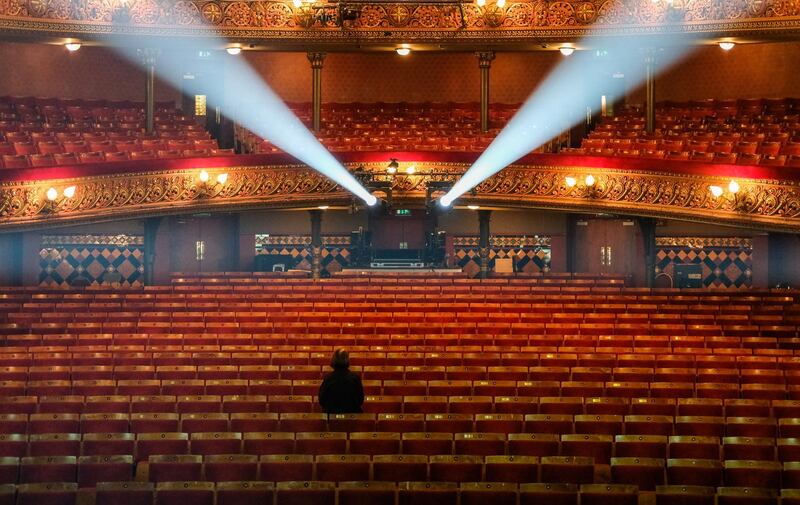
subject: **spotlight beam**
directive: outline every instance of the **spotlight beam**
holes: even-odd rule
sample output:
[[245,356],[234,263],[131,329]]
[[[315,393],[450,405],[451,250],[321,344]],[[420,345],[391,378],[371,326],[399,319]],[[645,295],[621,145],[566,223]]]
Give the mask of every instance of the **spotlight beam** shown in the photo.
[[[589,39],[582,42],[580,46],[604,48],[601,51],[576,51],[551,72],[525,102],[504,128],[464,175],[440,201],[441,206],[449,206],[457,198],[496,173],[584,119],[587,113],[586,105],[595,102],[599,103],[602,87],[597,78],[604,73],[621,73],[626,77],[626,86],[634,88],[644,82],[644,56],[642,48],[652,45],[652,41],[640,38],[627,37],[621,39],[601,40]],[[661,71],[675,63],[691,49],[684,45],[659,52],[657,63]]]
[[[241,56],[230,56],[223,52],[224,82],[224,100],[218,101],[222,114],[248,129],[315,170],[326,176],[371,206],[377,202],[377,198],[364,188],[353,176],[319,141],[313,134],[275,93],[256,71]],[[182,73],[174,70],[184,68],[185,55],[195,53],[198,48],[187,43],[181,44],[171,40],[168,47],[162,48],[154,69],[159,78],[185,93],[193,95],[207,94],[209,89],[203,89],[193,80],[182,78]],[[142,64],[134,48],[115,46],[117,50],[133,63]],[[229,45],[226,40],[217,40],[208,45],[224,47]],[[152,47],[152,42],[141,41],[142,47]]]

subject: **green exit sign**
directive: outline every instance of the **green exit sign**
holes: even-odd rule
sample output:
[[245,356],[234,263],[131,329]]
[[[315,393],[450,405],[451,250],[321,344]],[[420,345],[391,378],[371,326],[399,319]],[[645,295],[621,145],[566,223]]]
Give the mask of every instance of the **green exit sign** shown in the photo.
[[395,211],[395,215],[398,216],[410,216],[411,214],[411,210],[409,209],[396,209]]

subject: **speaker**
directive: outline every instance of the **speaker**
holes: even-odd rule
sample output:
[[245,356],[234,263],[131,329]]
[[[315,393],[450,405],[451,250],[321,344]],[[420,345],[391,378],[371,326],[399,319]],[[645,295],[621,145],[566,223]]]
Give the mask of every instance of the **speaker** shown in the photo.
[[703,287],[702,270],[702,264],[676,264],[674,268],[675,286],[679,288],[699,288]]

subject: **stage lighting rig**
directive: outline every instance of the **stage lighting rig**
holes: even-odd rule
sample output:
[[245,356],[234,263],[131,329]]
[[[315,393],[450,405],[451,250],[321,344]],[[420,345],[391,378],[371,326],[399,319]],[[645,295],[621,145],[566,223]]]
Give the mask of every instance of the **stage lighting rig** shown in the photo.
[[355,5],[343,2],[327,1],[329,2],[310,0],[293,0],[293,5],[296,10],[295,16],[298,24],[306,29],[310,29],[318,24],[322,27],[331,26],[331,25],[343,28],[345,22],[354,21],[360,16],[360,8]]

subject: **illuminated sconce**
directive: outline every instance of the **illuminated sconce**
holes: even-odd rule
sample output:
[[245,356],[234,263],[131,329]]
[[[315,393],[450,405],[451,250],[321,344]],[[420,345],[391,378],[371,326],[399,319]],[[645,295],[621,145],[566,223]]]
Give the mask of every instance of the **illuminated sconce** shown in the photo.
[[469,205],[466,207],[470,210],[479,210],[480,208],[480,206],[478,205]]
[[68,200],[74,197],[76,193],[76,186],[69,186],[63,189],[60,194],[58,189],[54,187],[49,187],[45,193],[46,202],[41,211],[47,213],[57,211],[59,206]]
[[577,183],[577,179],[576,178],[571,176],[567,176],[566,178],[565,176],[565,182],[567,187],[571,188],[575,187]]
[[575,49],[574,47],[567,46],[563,46],[559,48],[559,50],[563,56],[569,56],[574,53]]
[[594,185],[596,184],[596,180],[594,176],[590,174],[585,177],[584,181],[586,186],[590,188],[595,186]]
[[390,162],[387,166],[387,173],[392,174],[393,174],[397,173],[399,166],[398,160],[394,158],[390,158]]
[[329,208],[329,206],[327,205],[321,205],[317,207],[319,208],[317,209],[322,210],[328,210]]
[[719,42],[719,47],[725,51],[729,51],[735,47],[735,43],[730,41],[723,41]]
[[413,175],[416,171],[416,169],[415,165],[410,165],[410,166],[406,168],[405,172],[409,175]]
[[411,50],[410,48],[404,45],[400,47],[396,48],[396,53],[401,56],[406,56],[410,54]]
[[730,180],[726,188],[716,185],[710,185],[709,190],[714,199],[725,198],[734,204],[736,208],[746,205],[747,199],[742,196],[743,189],[739,183],[735,180]]
[[216,175],[212,183],[211,174],[206,170],[201,170],[198,175],[201,186],[198,190],[198,196],[209,196],[210,192],[215,189],[221,189],[226,183],[228,179],[228,174],[223,172]]
[[69,42],[64,45],[65,48],[70,52],[75,52],[79,50],[82,46],[83,45],[79,42]]
[[723,193],[724,191],[722,187],[714,185],[708,186],[711,193],[715,198],[719,198]]
[[243,48],[236,46],[232,46],[234,47],[230,47],[226,48],[227,53],[230,55],[237,55],[241,53],[242,49]]

